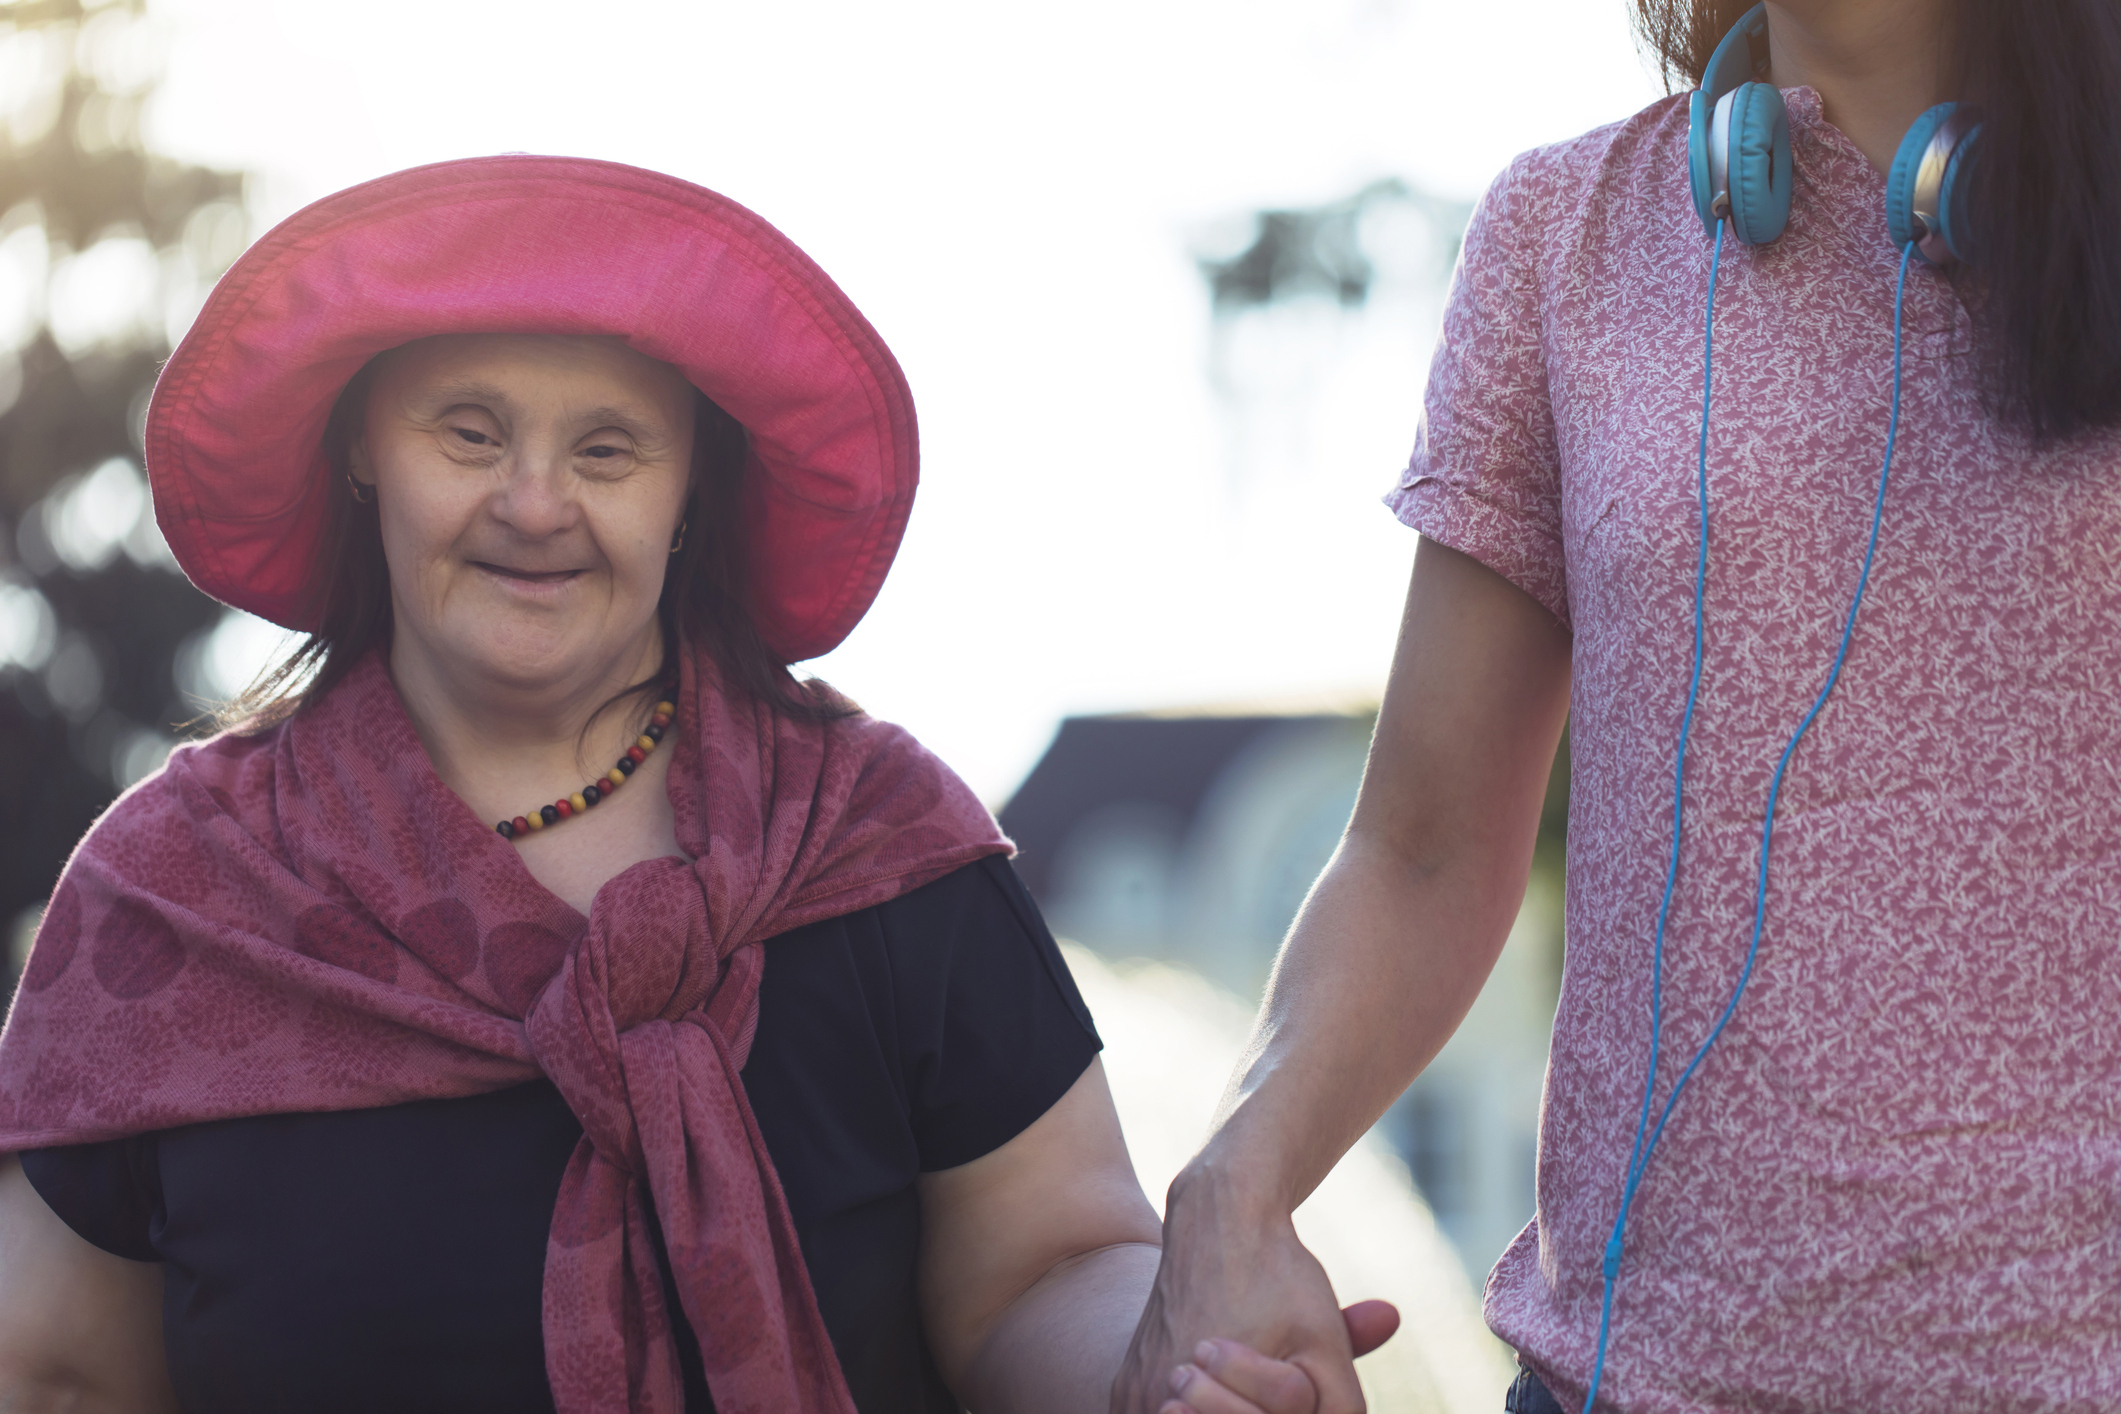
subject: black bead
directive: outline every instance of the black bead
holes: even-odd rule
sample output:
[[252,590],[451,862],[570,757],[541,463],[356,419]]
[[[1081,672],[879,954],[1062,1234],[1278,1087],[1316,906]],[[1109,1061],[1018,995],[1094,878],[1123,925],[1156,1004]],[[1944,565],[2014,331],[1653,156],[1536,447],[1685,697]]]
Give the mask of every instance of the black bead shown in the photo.
[[663,739],[664,729],[651,723],[644,727],[642,734],[657,742]]
[[622,757],[614,764],[624,775],[631,776],[636,768],[636,764],[631,757]]
[[504,838],[512,839],[514,832],[513,823],[509,820],[501,820],[496,827],[497,832]]
[[539,812],[545,824],[550,825],[556,823],[559,818],[556,807],[552,805],[545,805]]
[[601,800],[602,794],[600,787],[594,784],[584,786],[581,793],[586,803],[593,806]]

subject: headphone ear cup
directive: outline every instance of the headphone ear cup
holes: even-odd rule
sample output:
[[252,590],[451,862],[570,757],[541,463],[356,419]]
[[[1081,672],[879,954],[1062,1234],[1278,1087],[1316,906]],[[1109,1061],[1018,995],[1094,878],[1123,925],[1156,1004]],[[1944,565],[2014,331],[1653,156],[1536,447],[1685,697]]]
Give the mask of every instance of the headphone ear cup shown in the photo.
[[1966,203],[1973,165],[1970,160],[1981,130],[1977,123],[1953,141],[1934,195],[1937,230],[1928,230],[1917,220],[1916,205],[1924,197],[1920,189],[1922,168],[1933,142],[1958,113],[1959,105],[1944,102],[1918,117],[1902,140],[1887,175],[1886,211],[1889,235],[1897,248],[1915,240],[1925,262],[1969,259]]
[[1932,107],[1916,119],[1903,138],[1887,173],[1886,212],[1889,234],[1896,250],[1921,237],[1914,216],[1915,187],[1921,164],[1931,142],[1955,107],[1948,103]]
[[1711,189],[1709,145],[1713,115],[1713,105],[1704,91],[1697,89],[1690,95],[1688,147],[1691,188],[1694,205],[1706,233],[1713,239],[1717,218],[1712,209],[1714,193]]
[[1786,106],[1779,90],[1770,83],[1752,82],[1736,89],[1729,123],[1731,151],[1728,165],[1732,222],[1735,233],[1749,245],[1764,245],[1777,239],[1786,227],[1792,198],[1792,159]]
[[1971,183],[1972,156],[1977,146],[1981,131],[1977,124],[1958,144],[1947,164],[1940,187],[1939,210],[1940,234],[1953,258],[1971,264],[1974,259],[1967,212],[1968,193]]

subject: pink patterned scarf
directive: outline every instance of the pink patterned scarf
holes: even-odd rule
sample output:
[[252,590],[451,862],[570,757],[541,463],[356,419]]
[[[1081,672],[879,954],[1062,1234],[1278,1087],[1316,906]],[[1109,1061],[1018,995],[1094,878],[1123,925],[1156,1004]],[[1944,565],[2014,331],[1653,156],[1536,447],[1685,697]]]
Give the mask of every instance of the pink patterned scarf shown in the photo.
[[719,690],[711,661],[686,653],[669,786],[683,858],[647,860],[609,882],[586,919],[534,882],[513,849],[438,779],[379,658],[371,658],[291,723],[253,738],[226,736],[174,753],[166,770],[115,804],[76,851],[48,908],[0,1046],[0,1151],[97,1141],[187,1123],[279,1112],[343,1110],[476,1094],[547,1075],[585,1127],[560,1189],[545,1264],[543,1318],[548,1374],[561,1414],[679,1411],[683,1397],[646,1207],[651,1200],[719,1411],[851,1410],[781,1189],[739,1079],[755,1030],[767,937],[887,900],[1009,844],[969,789],[901,729],[859,716],[821,726],[796,724]]

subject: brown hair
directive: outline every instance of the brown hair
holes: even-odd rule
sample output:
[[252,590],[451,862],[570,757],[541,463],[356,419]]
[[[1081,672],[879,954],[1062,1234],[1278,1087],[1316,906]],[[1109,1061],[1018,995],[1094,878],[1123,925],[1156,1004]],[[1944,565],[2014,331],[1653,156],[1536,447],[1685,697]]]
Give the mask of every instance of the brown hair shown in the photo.
[[[1990,411],[2046,439],[2121,423],[2121,103],[2121,6],[2110,0],[1946,0],[1950,93],[1978,109],[1983,125],[1967,210],[1973,265],[1954,271],[1974,311],[1976,349]],[[1672,88],[1697,86],[1715,46],[1751,7],[1750,0],[1634,0],[1635,29]]]
[[[657,609],[666,669],[612,697],[598,712],[653,692],[667,682],[676,644],[691,641],[712,654],[726,687],[744,692],[779,714],[802,720],[827,721],[857,710],[822,683],[798,680],[764,642],[749,607],[741,505],[750,452],[748,433],[732,416],[695,389],[692,494],[684,509],[684,543],[670,559]],[[215,715],[216,726],[258,731],[286,719],[330,690],[373,648],[389,645],[392,626],[390,583],[374,498],[358,503],[350,493],[351,449],[363,422],[380,354],[351,379],[334,404],[323,439],[328,465],[326,528],[307,591],[316,627],[287,655]]]

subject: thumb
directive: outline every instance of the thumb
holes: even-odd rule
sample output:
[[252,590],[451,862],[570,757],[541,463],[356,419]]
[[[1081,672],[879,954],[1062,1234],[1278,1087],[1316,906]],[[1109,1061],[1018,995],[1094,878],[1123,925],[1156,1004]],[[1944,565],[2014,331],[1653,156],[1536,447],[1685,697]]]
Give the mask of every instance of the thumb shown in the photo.
[[1374,1299],[1357,1302],[1342,1311],[1354,1355],[1360,1357],[1380,1347],[1397,1331],[1401,1322],[1400,1313],[1389,1302]]

